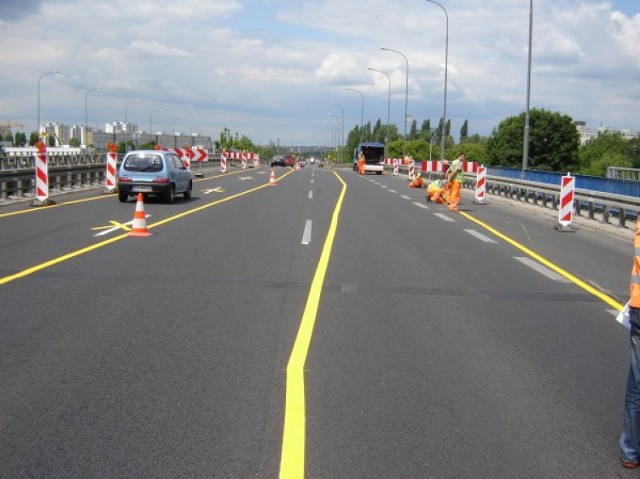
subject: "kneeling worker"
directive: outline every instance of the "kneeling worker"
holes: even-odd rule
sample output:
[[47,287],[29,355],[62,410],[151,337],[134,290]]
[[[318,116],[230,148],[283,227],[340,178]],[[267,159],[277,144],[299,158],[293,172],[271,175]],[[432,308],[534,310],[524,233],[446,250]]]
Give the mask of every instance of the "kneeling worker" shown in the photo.
[[441,178],[430,183],[427,187],[427,202],[432,202],[440,204],[445,202],[444,193],[444,189],[445,187],[444,182]]

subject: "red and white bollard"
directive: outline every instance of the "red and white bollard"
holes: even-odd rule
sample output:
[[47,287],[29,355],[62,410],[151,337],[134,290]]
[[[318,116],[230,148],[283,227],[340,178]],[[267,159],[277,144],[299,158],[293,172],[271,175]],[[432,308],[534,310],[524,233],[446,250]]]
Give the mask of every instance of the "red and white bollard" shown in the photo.
[[241,166],[242,170],[245,170],[247,167],[247,154],[245,150],[243,150],[241,154]]
[[571,225],[573,216],[574,200],[575,178],[570,175],[568,172],[567,175],[561,178],[561,189],[559,207],[559,214],[558,225],[556,225],[556,229],[560,231],[568,231],[572,232],[576,230]]
[[480,205],[485,205],[486,189],[486,173],[487,169],[483,166],[479,166],[477,169],[477,174],[475,194],[475,199],[474,203]]
[[415,164],[414,160],[410,160],[410,162],[408,168],[408,181],[413,181],[415,178]]
[[399,159],[397,158],[395,158],[391,161],[393,161],[393,175],[398,175],[399,165]]
[[106,178],[105,182],[106,188],[108,193],[112,193],[115,191],[116,183],[116,176],[117,154],[117,146],[113,143],[109,143],[108,148],[106,170]]
[[260,159],[259,154],[255,153],[253,155],[253,164],[254,168],[257,168],[259,165]]
[[43,206],[51,203],[49,200],[49,188],[48,167],[46,146],[42,141],[38,141],[36,144],[37,151],[35,164],[36,184],[36,200],[31,204],[35,206]]
[[226,151],[223,151],[221,154],[221,158],[220,163],[221,171],[222,173],[226,173],[227,169],[227,155]]

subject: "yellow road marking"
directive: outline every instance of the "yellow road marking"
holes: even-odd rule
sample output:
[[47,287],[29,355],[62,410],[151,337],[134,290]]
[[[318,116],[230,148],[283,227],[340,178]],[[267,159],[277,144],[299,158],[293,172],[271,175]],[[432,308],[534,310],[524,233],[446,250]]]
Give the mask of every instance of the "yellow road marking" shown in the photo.
[[316,271],[309,292],[305,308],[286,371],[286,402],[282,452],[279,478],[284,479],[293,479],[304,478],[305,444],[305,402],[304,367],[310,344],[315,323],[323,285],[331,254],[341,208],[346,192],[347,185],[335,171],[334,174],[342,184],[342,189],[334,210],[331,222]]
[[[73,200],[36,208],[10,212],[0,214],[0,218],[1,218],[42,211],[48,209],[77,204],[92,201],[113,197],[113,194],[103,194],[105,195],[95,196],[88,198]],[[200,182],[215,179],[226,176],[243,173],[242,171],[238,171],[225,174],[216,175],[208,178],[194,179],[193,182]]]
[[[78,250],[31,267],[14,274],[0,278],[0,286],[13,281],[27,276],[73,258],[128,237],[128,233],[123,234]],[[148,229],[159,226],[195,213],[205,209],[231,200],[240,197],[267,187],[270,183],[266,183],[262,185],[231,196],[201,206],[170,217],[148,226]],[[280,177],[280,179],[286,177],[289,173]]]
[[538,254],[483,222],[477,219],[466,212],[460,211],[460,214],[513,246],[568,280],[604,302],[618,310],[622,309],[624,305],[589,285],[572,274],[565,270]]

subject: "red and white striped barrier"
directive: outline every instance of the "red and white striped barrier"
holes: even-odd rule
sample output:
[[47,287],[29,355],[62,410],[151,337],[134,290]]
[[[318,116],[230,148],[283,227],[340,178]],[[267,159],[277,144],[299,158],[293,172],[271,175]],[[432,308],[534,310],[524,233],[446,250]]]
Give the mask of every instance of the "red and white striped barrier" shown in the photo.
[[241,156],[241,164],[242,170],[245,170],[247,167],[247,155],[246,151],[242,151]]
[[259,154],[255,153],[252,153],[250,154],[253,160],[253,166],[257,168],[259,165],[260,157],[259,159]]
[[475,204],[483,204],[486,196],[486,173],[487,169],[483,166],[477,167],[477,174],[475,194]]
[[46,204],[49,197],[49,189],[48,166],[46,146],[41,140],[36,143],[37,152],[35,165],[36,167],[36,196],[38,201],[42,204]]
[[221,171],[222,173],[226,173],[227,169],[227,157],[228,153],[224,151],[221,154],[221,159],[220,163]]
[[557,229],[572,230],[571,224],[573,216],[574,200],[575,179],[569,173],[561,178],[561,188],[559,210],[559,217],[558,221],[560,226],[561,227]]
[[408,179],[409,181],[413,181],[415,178],[415,161],[413,160],[411,160],[408,166]]
[[395,158],[391,161],[393,161],[393,175],[398,175],[399,165],[399,159]]
[[107,154],[106,177],[106,189],[111,193],[115,190],[116,184],[116,177],[117,155],[117,146],[113,143],[109,143],[108,146],[109,151]]

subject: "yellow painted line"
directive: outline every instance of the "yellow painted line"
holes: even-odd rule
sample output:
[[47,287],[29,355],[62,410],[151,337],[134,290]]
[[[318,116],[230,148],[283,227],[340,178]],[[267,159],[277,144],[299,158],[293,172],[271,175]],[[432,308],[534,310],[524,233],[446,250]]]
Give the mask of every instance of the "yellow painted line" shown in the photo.
[[[39,264],[11,275],[0,278],[0,286],[22,278],[68,260],[110,244],[128,237],[128,232],[109,239],[86,247],[70,253]],[[148,226],[148,229],[182,218],[205,209],[231,200],[248,194],[269,186],[269,182],[262,185],[231,196],[229,197],[212,202],[199,207],[170,217]],[[290,172],[280,177],[280,179],[287,177]]]
[[113,220],[111,220],[110,223],[114,226],[122,229],[126,231],[131,231],[131,227],[130,229],[126,224],[123,224]]
[[315,323],[323,285],[331,254],[339,217],[347,186],[336,172],[333,173],[342,184],[342,189],[335,208],[316,271],[309,292],[305,308],[286,371],[286,398],[282,452],[279,478],[284,479],[304,479],[305,457],[305,400],[304,367],[310,344]]
[[460,211],[460,214],[513,246],[568,280],[619,311],[625,306],[614,299],[599,291],[567,271],[526,247],[483,222],[477,219],[466,212]]
[[23,210],[5,213],[0,214],[0,218],[8,217],[13,216],[24,214],[37,212],[53,208],[88,202],[112,197],[114,195],[107,194],[99,196],[96,196],[88,198],[74,200],[58,203],[52,205],[35,207],[32,209]]
[[53,259],[11,275],[0,278],[0,285],[3,285],[13,281],[27,276],[55,265],[102,247],[122,239],[128,237],[128,233],[126,233],[89,246],[59,257]]
[[[105,193],[105,194],[88,198],[67,201],[46,206],[36,207],[29,209],[11,212],[3,213],[0,214],[0,218],[13,216],[37,212],[53,208],[57,208],[62,206],[66,206],[113,197],[116,193]],[[205,178],[198,178],[194,179],[194,182],[199,182],[206,181],[232,175],[243,173],[243,171],[237,171]]]

